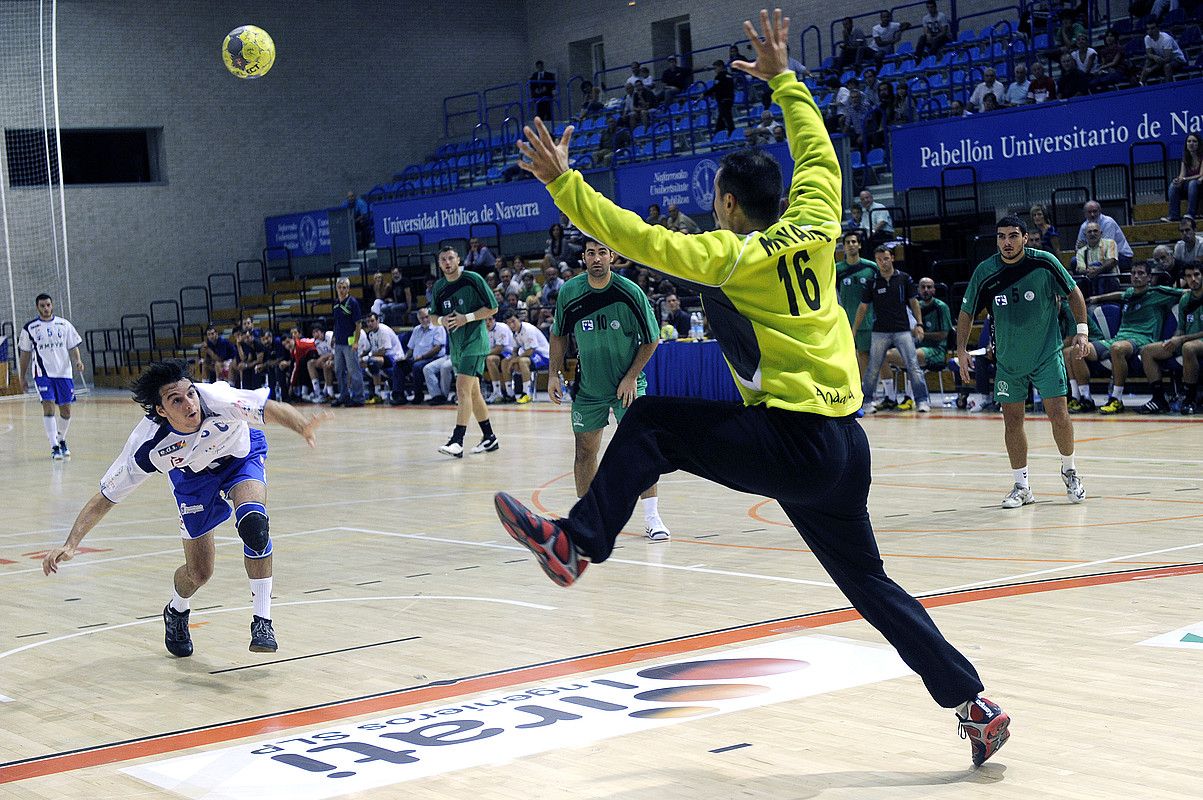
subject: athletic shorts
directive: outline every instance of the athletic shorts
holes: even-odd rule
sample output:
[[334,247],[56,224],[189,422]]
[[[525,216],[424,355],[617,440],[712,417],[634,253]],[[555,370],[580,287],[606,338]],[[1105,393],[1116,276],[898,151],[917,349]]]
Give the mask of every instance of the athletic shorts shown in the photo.
[[456,356],[454,353],[451,357],[451,362],[454,370],[457,375],[463,375],[471,377],[478,377],[483,376],[486,354],[474,355],[464,355]]
[[368,364],[367,368],[370,373],[377,374],[383,371],[391,371],[394,366],[394,360],[392,356],[386,354],[379,357],[384,361],[381,365],[373,361]]
[[924,363],[927,367],[943,367],[947,362],[947,352],[946,348],[938,347],[921,346],[917,348],[917,353],[922,353],[925,360]]
[[1149,337],[1128,335],[1123,337],[1114,337],[1110,339],[1095,340],[1091,342],[1094,348],[1098,360],[1110,360],[1110,349],[1113,344],[1123,341],[1128,341],[1133,346],[1133,355],[1138,355],[1142,347],[1155,341]]
[[224,463],[212,465],[207,469],[198,473],[186,473],[173,469],[169,473],[180,515],[181,538],[195,539],[212,531],[231,516],[232,510],[225,498],[234,486],[246,480],[255,480],[266,484],[265,462],[268,449],[264,432],[253,427],[250,431],[250,451],[245,458],[231,458]]
[[1034,386],[1042,397],[1056,397],[1065,395],[1068,387],[1064,363],[1061,351],[1057,351],[1034,369],[1020,372],[1010,370],[1001,363],[996,363],[995,388],[994,393],[995,401],[1001,404],[1027,401],[1029,385]]
[[[621,400],[615,395],[602,399],[582,396],[578,394],[573,400],[572,407],[572,425],[574,433],[583,433],[602,429],[608,425],[610,412],[613,411],[616,423],[620,422],[627,411],[629,407],[624,407]],[[636,398],[645,395],[645,388],[637,387]]]
[[871,349],[872,329],[866,329],[861,331],[856,332],[854,336],[855,342],[855,350],[858,352],[867,352]]
[[529,356],[531,364],[531,369],[537,371],[547,369],[549,365],[549,358],[536,351]]
[[72,378],[35,377],[35,383],[42,402],[51,402],[57,405],[67,405],[75,402],[74,384]]

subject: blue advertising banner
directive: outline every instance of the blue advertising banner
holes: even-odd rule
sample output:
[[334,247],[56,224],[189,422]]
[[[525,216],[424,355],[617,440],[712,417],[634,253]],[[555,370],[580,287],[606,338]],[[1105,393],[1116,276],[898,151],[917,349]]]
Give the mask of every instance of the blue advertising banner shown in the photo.
[[918,123],[891,129],[893,180],[897,193],[916,186],[939,186],[942,168],[954,166],[973,166],[980,182],[1058,174],[1088,169],[1103,163],[1128,163],[1130,144],[1139,141],[1159,141],[1165,144],[1171,158],[1180,156],[1187,133],[1203,131],[1203,80],[1198,79],[1020,107],[986,114]]
[[295,255],[304,255],[327,254],[331,252],[328,214],[326,208],[312,211],[269,217],[265,218],[266,242],[269,248],[283,247],[293,251]]
[[[644,214],[651,203],[659,204],[663,213],[667,215],[668,205],[676,204],[684,214],[708,213],[713,209],[714,177],[721,159],[721,154],[709,154],[620,167],[616,168],[615,202],[624,208]],[[784,181],[788,183],[793,167],[787,144],[779,143],[763,148],[781,163]]]
[[559,213],[543,185],[532,179],[452,193],[381,202],[371,204],[377,245],[389,247],[394,235],[418,233],[427,241],[469,236],[469,225],[494,222],[500,226],[502,235],[546,230],[559,220]]

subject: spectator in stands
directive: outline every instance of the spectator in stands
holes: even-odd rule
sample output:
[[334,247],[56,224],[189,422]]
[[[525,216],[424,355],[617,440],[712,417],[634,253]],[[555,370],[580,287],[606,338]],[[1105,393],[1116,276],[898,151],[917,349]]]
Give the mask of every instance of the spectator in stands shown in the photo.
[[354,227],[356,235],[357,249],[364,249],[368,247],[371,241],[372,225],[369,205],[363,198],[359,197],[352,191],[348,191],[344,207],[352,210]]
[[863,229],[863,209],[859,204],[855,203],[847,210],[847,215],[840,225],[844,232],[856,231],[861,232]]
[[921,60],[927,55],[935,54],[951,41],[951,31],[949,19],[944,12],[938,10],[936,0],[926,0],[926,12],[922,19],[923,32],[916,43],[915,55],[917,60]]
[[279,402],[291,402],[290,379],[293,366],[292,357],[282,339],[275,337],[270,329],[264,329],[261,334],[260,343],[265,357],[258,368],[262,382],[269,390],[269,396]]
[[604,166],[608,166],[615,151],[622,148],[629,148],[632,142],[630,129],[619,125],[618,117],[612,115],[607,117],[606,127],[599,136],[599,144],[595,156],[595,162]]
[[535,324],[522,321],[515,317],[510,317],[504,321],[509,327],[514,336],[515,344],[514,355],[502,362],[501,373],[504,380],[508,383],[515,369],[520,372],[522,379],[522,390],[515,399],[518,404],[530,403],[534,395],[534,383],[531,379],[532,370],[536,372],[548,368],[549,344],[547,338]]
[[601,100],[601,91],[599,87],[594,86],[590,90],[583,102],[581,107],[576,117],[576,121],[582,121],[587,118],[601,113],[604,109],[604,105]]
[[421,307],[417,312],[418,325],[412,331],[407,345],[405,358],[394,365],[393,376],[392,405],[400,405],[410,401],[406,397],[406,388],[413,392],[412,403],[417,404],[422,403],[425,387],[423,369],[430,363],[446,354],[446,328],[432,325],[429,310]]
[[545,269],[543,285],[540,294],[540,304],[546,306],[554,306],[553,296],[557,294],[565,281],[560,277],[558,268],[554,266],[549,266]]
[[[1145,263],[1136,263],[1131,266],[1131,287],[1122,292],[1117,291],[1088,298],[1088,304],[1112,303],[1123,302],[1123,313],[1119,329],[1113,338],[1093,341],[1083,360],[1072,361],[1071,365],[1076,374],[1070,375],[1078,381],[1080,392],[1084,383],[1088,387],[1089,372],[1086,361],[1104,361],[1109,354],[1112,372],[1112,387],[1106,403],[1099,409],[1099,413],[1109,415],[1122,413],[1125,409],[1121,398],[1128,373],[1128,358],[1137,354],[1147,345],[1159,339],[1166,317],[1181,298],[1182,292],[1174,288],[1150,286],[1149,269]],[[1088,393],[1085,400],[1094,403]]]
[[1175,73],[1185,68],[1187,64],[1186,58],[1174,37],[1167,32],[1160,30],[1158,22],[1150,18],[1146,23],[1146,35],[1144,39],[1145,51],[1145,65],[1140,77],[1142,85],[1159,72],[1167,80],[1173,80]]
[[400,267],[393,267],[391,271],[390,282],[386,290],[385,301],[382,306],[381,313],[386,324],[396,325],[401,324],[405,321],[405,313],[413,306],[412,289],[409,281],[405,279]]
[[1041,103],[1051,100],[1057,99],[1057,86],[1053,79],[1047,75],[1044,62],[1037,60],[1032,63],[1031,69],[1032,77],[1029,87],[1029,101],[1033,103]]
[[1155,246],[1150,257],[1147,262],[1152,280],[1154,285],[1169,286],[1177,286],[1181,271],[1175,263],[1172,246],[1160,244]]
[[681,306],[679,298],[674,292],[665,296],[663,323],[672,325],[676,330],[679,338],[685,338],[690,336],[691,317]]
[[868,138],[873,134],[873,107],[865,97],[859,88],[851,88],[843,116],[841,132],[850,139],[851,147],[855,149],[864,150],[868,148]]
[[[321,325],[313,326],[311,353],[303,359],[304,372],[308,374],[312,392],[307,398],[311,402],[320,403],[334,400],[335,373],[334,368],[334,351],[331,343],[327,341],[326,333]],[[294,330],[293,339],[300,339],[300,330]],[[323,393],[322,382],[319,378],[319,373],[324,380],[325,387]],[[298,373],[299,382],[303,384],[303,377]]]
[[469,242],[469,247],[463,263],[465,268],[483,275],[494,268],[496,261],[495,257],[487,246],[482,243],[477,237],[472,237]]
[[862,93],[872,109],[879,107],[881,103],[880,92],[882,83],[878,80],[876,70],[872,67],[867,67],[863,73]]
[[735,129],[733,113],[735,90],[734,82],[724,62],[717,60],[713,62],[715,73],[713,84],[705,91],[705,95],[714,99],[717,107],[714,132],[725,130],[730,134],[734,133]]
[[896,85],[894,107],[894,124],[908,124],[918,120],[918,113],[908,85],[904,82],[900,82]]
[[678,204],[669,204],[668,214],[663,225],[670,230],[688,234],[695,234],[700,232],[700,229],[696,222],[679,210]]
[[1058,31],[1057,39],[1062,55],[1072,52],[1076,47],[1078,36],[1088,33],[1079,14],[1067,13],[1061,17],[1061,26]]
[[1073,97],[1089,94],[1089,78],[1077,66],[1071,53],[1063,53],[1060,58],[1060,76],[1057,83],[1057,90],[1059,99],[1069,99]]
[[644,220],[648,225],[663,225],[665,220],[660,205],[656,203],[651,203],[648,208],[648,213]]
[[1077,35],[1075,42],[1075,47],[1070,54],[1079,70],[1086,75],[1088,79],[1093,79],[1099,71],[1100,64],[1099,55],[1095,49],[1089,46],[1089,40],[1087,34],[1083,32]]
[[1197,235],[1195,220],[1191,217],[1183,217],[1179,222],[1180,239],[1173,247],[1173,259],[1176,275],[1183,275],[1186,268],[1195,265],[1203,265],[1203,238]]
[[1129,67],[1123,47],[1120,45],[1118,35],[1114,30],[1108,30],[1104,37],[1104,43],[1098,50],[1098,66],[1096,74],[1091,78],[1091,88],[1104,90],[1112,88],[1117,84],[1129,80]]
[[[897,403],[891,397],[890,382],[887,383],[887,398],[881,403],[872,402],[879,376],[887,351],[892,347],[899,350],[915,394],[916,409],[922,414],[930,411],[928,391],[917,361],[915,341],[924,339],[924,330],[921,323],[922,313],[911,277],[904,272],[895,269],[892,249],[883,244],[877,246],[874,253],[879,273],[866,284],[852,327],[853,331],[859,330],[870,308],[874,310],[874,317],[869,364],[862,378],[862,389],[865,399],[864,411],[870,414],[882,408],[897,408]],[[908,307],[916,323],[912,329],[908,316]]]
[[1111,217],[1101,213],[1101,205],[1096,201],[1092,200],[1083,205],[1084,220],[1079,229],[1076,241],[1075,248],[1080,247],[1086,243],[1086,226],[1091,222],[1098,222],[1103,238],[1113,239],[1117,243],[1120,272],[1126,271],[1132,265],[1133,252],[1120,225]]
[[731,64],[736,61],[752,61],[751,57],[744,54],[740,49],[740,45],[737,43],[729,46],[728,57],[726,63],[729,69]]
[[972,112],[965,107],[961,100],[957,99],[953,99],[949,105],[948,118],[958,118],[971,116]]
[[842,21],[842,37],[839,43],[839,53],[838,66],[841,70],[850,68],[854,68],[859,72],[864,61],[873,54],[873,50],[869,47],[868,38],[863,29],[854,25],[852,17],[845,17]]
[[362,372],[359,368],[356,353],[362,331],[363,314],[358,300],[350,294],[350,283],[347,277],[339,277],[336,282],[337,299],[333,307],[333,320],[334,336],[333,341],[335,369],[340,391],[339,397],[332,402],[332,406],[358,407],[363,405],[364,391]]
[[[549,228],[549,237],[546,241],[544,254],[545,258],[549,258],[554,265],[557,272],[560,264],[567,264],[575,266],[581,256],[581,248],[569,240],[565,233],[564,227],[557,222]],[[546,267],[543,273],[546,274]]]
[[779,131],[783,136],[784,130],[781,124],[775,119],[770,111],[766,109],[761,114],[759,123],[753,126],[749,132],[749,145],[767,145],[779,141],[778,136]]
[[869,46],[874,52],[878,68],[880,68],[885,58],[893,54],[897,43],[901,40],[902,32],[914,26],[910,22],[900,23],[893,20],[891,11],[883,9],[880,13],[880,22],[872,27]]
[[1117,244],[1114,240],[1103,237],[1100,225],[1096,222],[1087,222],[1085,232],[1086,242],[1076,253],[1072,266],[1075,278],[1082,276],[1088,281],[1088,291],[1083,292],[1089,296],[1105,294],[1119,289],[1118,262],[1118,251]]
[[232,336],[238,355],[234,366],[235,378],[233,382],[237,388],[250,390],[258,388],[259,371],[255,368],[261,363],[262,355],[256,338],[248,331],[237,329]]
[[561,213],[559,222],[563,229],[564,236],[568,242],[578,247],[582,247],[583,239],[581,231],[570,220],[566,214]]
[[1165,397],[1159,361],[1168,361],[1180,353],[1183,364],[1183,395],[1179,411],[1183,415],[1194,415],[1197,410],[1200,361],[1203,356],[1203,265],[1195,263],[1188,266],[1185,273],[1187,288],[1179,300],[1177,330],[1172,338],[1147,345],[1141,350],[1141,362],[1153,392],[1153,399],[1138,411],[1142,413],[1163,413],[1170,409]]
[[1041,204],[1036,204],[1030,207],[1030,216],[1033,223],[1034,231],[1038,233],[1038,245],[1032,245],[1059,257],[1060,245],[1059,234],[1055,226],[1053,226],[1046,207]]
[[642,64],[638,61],[633,61],[630,66],[631,73],[624,82],[624,86],[632,86],[636,83],[642,81],[641,74]]
[[378,314],[382,313],[383,306],[386,301],[389,286],[386,282],[382,272],[378,271],[373,274],[364,288],[362,306],[368,310]]
[[1016,63],[1014,70],[1014,80],[1008,86],[1005,92],[1003,101],[1006,106],[1021,106],[1032,102],[1029,95],[1031,81],[1027,78],[1027,67],[1022,63]]
[[384,401],[391,401],[392,378],[396,364],[405,362],[405,351],[396,333],[387,325],[382,324],[379,316],[372,312],[365,318],[364,335],[361,339],[362,351],[360,363],[370,381],[373,391],[367,401],[371,405]]
[[1001,106],[993,93],[988,93],[983,97],[982,112],[984,113],[998,110]]
[[863,246],[880,243],[894,238],[894,228],[891,215],[884,205],[874,200],[872,193],[866,188],[861,190],[858,196],[862,212],[862,222],[861,227],[865,234]]
[[1006,90],[1002,83],[997,80],[997,74],[995,68],[987,66],[983,71],[983,80],[976,85],[969,99],[969,105],[972,110],[979,113],[984,110],[984,97],[988,94],[993,95],[997,103],[1001,104],[1004,100]]
[[556,88],[556,77],[555,73],[545,70],[543,61],[539,60],[535,62],[535,70],[530,77],[528,83],[529,94],[534,106],[534,114],[550,124],[553,117],[553,100]]
[[429,406],[454,405],[458,404],[454,389],[456,376],[452,359],[450,355],[445,355],[432,360],[423,367],[422,376],[425,387],[429,397],[424,403]]
[[672,103],[677,95],[687,91],[692,80],[692,72],[688,69],[681,65],[680,59],[676,56],[671,56],[669,60],[669,65],[662,74],[661,81],[664,87],[663,101],[666,105]]
[[220,336],[215,326],[210,325],[206,330],[205,339],[200,346],[201,382],[213,382],[219,380],[230,380],[232,367],[238,356],[237,348],[229,339]]
[[1168,191],[1168,216],[1161,219],[1166,222],[1177,222],[1180,218],[1182,198],[1185,193],[1187,204],[1187,216],[1193,219],[1198,216],[1200,187],[1203,182],[1203,148],[1200,144],[1200,134],[1191,132],[1186,136],[1179,174],[1171,181]]

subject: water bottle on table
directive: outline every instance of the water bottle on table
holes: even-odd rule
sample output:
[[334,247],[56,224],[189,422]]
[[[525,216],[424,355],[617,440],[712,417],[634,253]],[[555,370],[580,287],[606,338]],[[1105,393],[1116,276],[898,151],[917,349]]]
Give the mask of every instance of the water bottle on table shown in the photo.
[[704,336],[704,326],[702,312],[694,312],[691,314],[690,337],[696,341],[701,341]]

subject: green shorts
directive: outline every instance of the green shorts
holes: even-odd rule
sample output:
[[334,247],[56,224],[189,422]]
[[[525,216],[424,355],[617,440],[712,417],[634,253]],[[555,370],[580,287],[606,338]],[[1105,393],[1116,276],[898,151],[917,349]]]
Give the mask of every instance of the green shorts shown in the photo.
[[917,352],[923,354],[925,367],[942,367],[947,361],[947,353],[946,348],[938,347],[921,346],[917,348]]
[[1110,349],[1112,345],[1118,342],[1125,341],[1130,342],[1133,348],[1133,355],[1139,355],[1141,349],[1146,345],[1150,344],[1155,340],[1148,337],[1136,335],[1126,335],[1122,337],[1117,336],[1109,339],[1093,340],[1091,343],[1095,350],[1098,361],[1110,360]]
[[452,365],[454,370],[457,375],[464,375],[472,377],[481,377],[484,373],[484,369],[486,354],[474,355],[465,355],[457,356],[453,354],[451,358]]
[[868,352],[871,348],[872,332],[871,327],[854,333],[855,345],[856,352]]
[[1062,353],[1058,351],[1034,369],[1027,369],[1023,371],[1011,371],[1000,363],[996,365],[994,398],[1000,404],[1022,402],[1026,402],[1029,385],[1034,386],[1042,397],[1057,397],[1066,395],[1068,385]]
[[[584,433],[602,429],[608,425],[610,411],[613,411],[616,422],[620,422],[628,409],[624,407],[621,400],[615,396],[603,399],[582,396],[578,394],[573,400],[572,407],[572,426],[574,433]],[[637,397],[644,395],[645,391],[641,386],[636,392]]]

